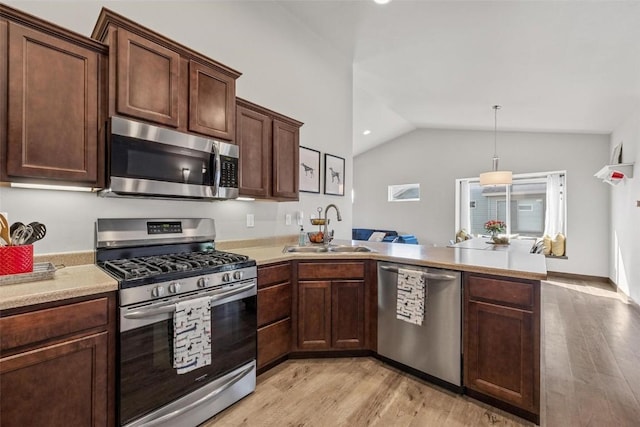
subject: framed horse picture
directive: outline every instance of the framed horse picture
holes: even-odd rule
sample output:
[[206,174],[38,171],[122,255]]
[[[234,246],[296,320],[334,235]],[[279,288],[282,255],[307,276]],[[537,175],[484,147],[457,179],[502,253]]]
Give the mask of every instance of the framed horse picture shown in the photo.
[[340,157],[325,153],[325,178],[324,193],[327,194],[344,196],[345,163],[345,159]]
[[299,169],[300,167],[299,176],[299,191],[313,193],[320,193],[320,152],[312,149],[300,146],[299,157]]

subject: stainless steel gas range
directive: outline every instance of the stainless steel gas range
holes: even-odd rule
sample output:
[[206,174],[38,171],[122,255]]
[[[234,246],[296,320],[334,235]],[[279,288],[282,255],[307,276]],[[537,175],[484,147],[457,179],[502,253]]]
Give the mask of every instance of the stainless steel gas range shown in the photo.
[[[118,402],[119,424],[125,426],[196,426],[255,390],[256,374],[256,318],[257,271],[255,262],[245,256],[215,250],[215,225],[212,219],[187,218],[183,219],[98,219],[96,225],[96,264],[119,280]],[[205,320],[210,332],[210,363],[182,374],[175,367],[175,348],[174,319],[176,308],[196,301],[204,301],[210,309],[210,323]]]

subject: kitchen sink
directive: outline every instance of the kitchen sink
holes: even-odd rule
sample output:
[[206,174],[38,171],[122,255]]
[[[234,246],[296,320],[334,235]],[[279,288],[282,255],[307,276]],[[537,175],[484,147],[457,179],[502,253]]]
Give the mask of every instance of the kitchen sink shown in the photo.
[[365,246],[359,245],[329,245],[328,247],[319,245],[318,246],[313,245],[309,246],[285,246],[283,253],[327,253],[331,252],[338,253],[366,252],[374,252],[372,249]]

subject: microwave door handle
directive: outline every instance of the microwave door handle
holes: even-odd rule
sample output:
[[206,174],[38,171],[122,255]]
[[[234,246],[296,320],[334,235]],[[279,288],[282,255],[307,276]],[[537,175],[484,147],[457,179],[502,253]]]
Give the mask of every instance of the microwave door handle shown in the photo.
[[214,141],[213,145],[214,157],[214,182],[213,197],[217,197],[218,195],[220,183],[221,172],[220,167],[221,169],[221,164],[220,151],[217,143]]

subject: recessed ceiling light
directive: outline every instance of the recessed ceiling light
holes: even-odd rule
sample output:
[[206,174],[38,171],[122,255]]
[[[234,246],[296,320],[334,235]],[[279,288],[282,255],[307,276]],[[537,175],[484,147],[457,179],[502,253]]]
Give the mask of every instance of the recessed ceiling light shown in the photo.
[[389,3],[392,0],[374,0],[374,2],[381,5]]
[[371,134],[371,131],[369,130],[364,130],[363,132],[363,136],[364,134],[365,136]]

